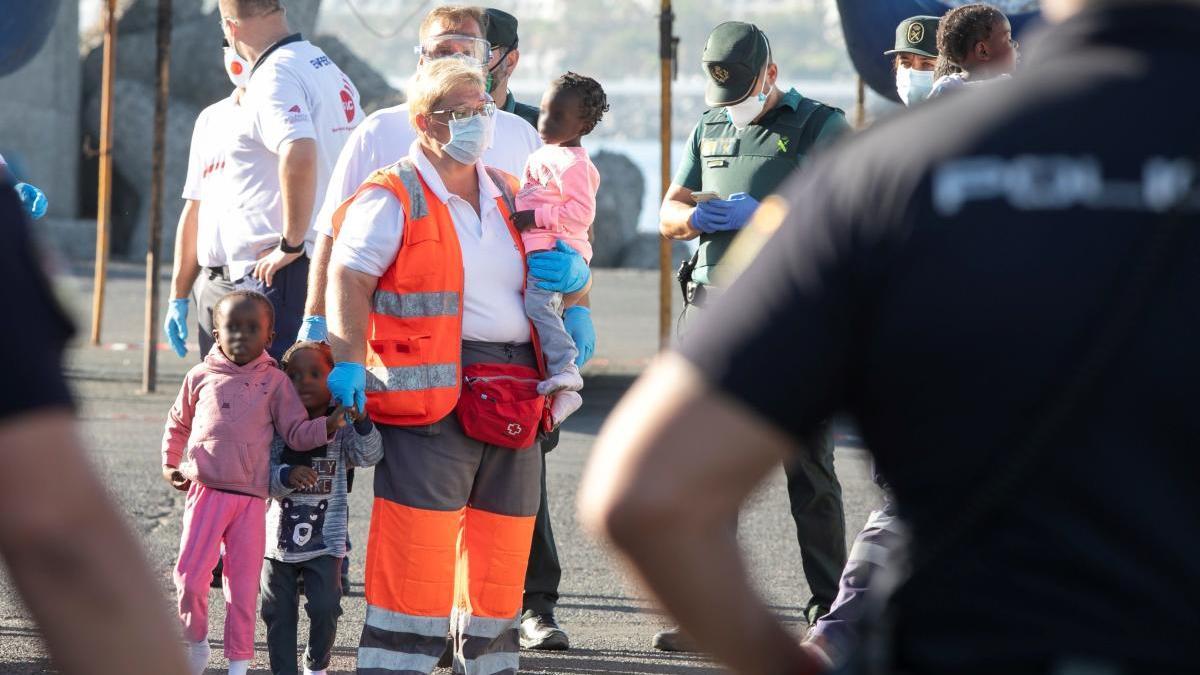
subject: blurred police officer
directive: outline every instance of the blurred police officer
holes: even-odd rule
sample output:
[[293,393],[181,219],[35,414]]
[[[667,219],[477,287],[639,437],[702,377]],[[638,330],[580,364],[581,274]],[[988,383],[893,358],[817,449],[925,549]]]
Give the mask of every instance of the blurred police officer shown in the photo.
[[[890,673],[1195,673],[1194,640],[1200,628],[1200,504],[1193,477],[1200,471],[1200,430],[1193,402],[1199,400],[1200,262],[1197,120],[1200,96],[1186,85],[1200,59],[1200,0],[1044,0],[1045,16],[1059,23],[1034,46],[1021,75],[899,115],[815,163],[771,199],[777,232],[756,260],[685,338],[682,349],[656,364],[610,417],[596,444],[581,496],[587,522],[606,531],[633,561],[662,604],[705,646],[743,675],[817,672],[820,668],[753,593],[733,539],[718,528],[780,459],[804,450],[799,443],[838,408],[854,414],[912,532],[913,576],[892,599]],[[1139,123],[1133,127],[1119,101],[1139,101]]]
[[512,15],[496,8],[489,8],[484,11],[487,18],[487,40],[490,44],[490,57],[488,67],[488,89],[498,107],[502,110],[519,116],[536,129],[540,112],[538,107],[517,102],[508,85],[520,59],[518,28],[518,20]]
[[[850,129],[842,111],[778,86],[779,75],[767,36],[752,23],[728,22],[717,26],[707,38],[702,59],[708,82],[704,96],[711,109],[704,113],[685,147],[684,156],[661,207],[661,233],[668,238],[683,240],[699,238],[698,253],[679,270],[685,297],[685,324],[720,294],[721,264],[736,236],[750,221],[761,201],[769,195],[818,148]],[[810,624],[826,612],[837,595],[839,575],[846,561],[844,519],[840,486],[833,467],[833,443],[828,428],[821,428],[809,440],[820,452],[787,465],[789,498],[801,548],[802,565],[813,595],[804,612]],[[670,651],[690,648],[678,633],[668,629],[655,637],[655,647]],[[698,201],[695,193],[716,193],[716,197]]]

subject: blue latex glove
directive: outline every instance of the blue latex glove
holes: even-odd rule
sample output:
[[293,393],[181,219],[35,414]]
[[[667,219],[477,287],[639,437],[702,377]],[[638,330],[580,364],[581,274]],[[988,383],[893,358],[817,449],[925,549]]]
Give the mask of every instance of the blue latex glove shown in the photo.
[[164,324],[164,332],[169,343],[179,358],[184,358],[187,354],[186,340],[188,336],[187,320],[189,304],[188,299],[171,299]]
[[575,363],[577,367],[581,368],[592,358],[595,349],[596,335],[589,307],[576,305],[566,309],[563,316],[564,326],[572,338],[576,346],[578,353]]
[[326,341],[327,337],[327,328],[325,316],[315,315],[310,315],[303,318],[302,323],[297,335],[297,342],[306,341],[313,341],[317,342]]
[[365,410],[366,371],[362,364],[350,362],[338,362],[331,371],[327,378],[327,384],[331,392],[335,404],[341,404],[348,408],[353,407],[360,412]]
[[698,204],[692,219],[692,226],[704,233],[712,233],[720,231],[734,231],[739,230],[747,224],[759,206],[759,202],[752,197],[745,193],[735,193],[726,200],[711,200]]
[[38,188],[30,184],[21,182],[14,186],[25,208],[31,217],[36,220],[41,218],[45,215],[48,205],[47,199],[44,193]]
[[529,256],[528,261],[529,272],[538,280],[537,285],[539,289],[567,294],[575,293],[585,287],[590,279],[591,274],[587,264],[579,253],[562,241],[557,241],[554,250],[534,253]]

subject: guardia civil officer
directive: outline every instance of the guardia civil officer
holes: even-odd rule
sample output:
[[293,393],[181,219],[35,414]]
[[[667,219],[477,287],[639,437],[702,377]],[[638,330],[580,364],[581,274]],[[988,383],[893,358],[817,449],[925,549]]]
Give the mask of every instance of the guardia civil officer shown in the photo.
[[[753,591],[733,538],[719,528],[781,459],[804,451],[799,443],[836,409],[854,415],[911,531],[911,576],[890,600],[882,667],[863,672],[961,674],[1194,673],[1200,624],[1200,517],[1200,494],[1195,490],[1200,432],[1194,402],[1200,399],[1200,316],[1193,310],[1200,291],[1200,176],[1195,127],[1200,95],[1185,86],[1200,58],[1200,0],[1043,0],[1045,19],[1058,23],[1032,45],[1023,72],[897,116],[824,156],[783,187],[769,218],[779,227],[761,254],[685,337],[681,349],[653,365],[609,418],[594,447],[581,492],[585,523],[608,534],[686,630],[740,675],[800,674],[823,670]],[[1139,102],[1139,125],[1128,126],[1129,111],[1116,100]]]
[[[850,129],[842,111],[778,86],[779,75],[767,36],[754,24],[729,21],[716,27],[707,39],[702,58],[708,82],[704,98],[711,109],[704,113],[685,148],[684,156],[661,207],[661,233],[668,238],[681,240],[700,239],[697,254],[681,268],[680,280],[685,292],[685,324],[719,294],[722,262],[738,232],[747,225],[763,199],[769,195],[819,147]],[[809,440],[819,451],[788,466],[788,490],[799,539],[804,572],[813,594],[804,611],[810,624],[827,612],[837,594],[839,577],[846,560],[844,520],[840,486],[833,467],[833,444],[828,428],[821,428]],[[655,636],[655,647],[669,651],[688,649],[687,640],[671,629]],[[697,203],[694,194],[717,192],[717,198]]]

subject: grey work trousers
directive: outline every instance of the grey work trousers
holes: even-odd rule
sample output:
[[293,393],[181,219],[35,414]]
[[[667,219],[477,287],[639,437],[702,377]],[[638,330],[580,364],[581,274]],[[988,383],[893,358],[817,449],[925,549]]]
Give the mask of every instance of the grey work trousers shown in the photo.
[[561,293],[543,290],[537,287],[538,280],[530,274],[524,296],[526,313],[537,330],[542,349],[550,376],[564,372],[573,366],[578,354],[574,341],[565,328],[562,316],[563,310],[563,297]]

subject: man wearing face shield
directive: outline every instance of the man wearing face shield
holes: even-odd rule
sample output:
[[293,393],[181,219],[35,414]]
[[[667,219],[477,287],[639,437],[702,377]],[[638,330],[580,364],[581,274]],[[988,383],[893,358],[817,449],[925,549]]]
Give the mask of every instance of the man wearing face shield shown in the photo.
[[[778,86],[778,68],[772,60],[768,37],[752,23],[728,22],[717,26],[707,38],[702,60],[708,80],[705,99],[712,108],[704,113],[685,148],[683,160],[662,204],[660,232],[668,238],[682,240],[700,239],[697,254],[680,269],[680,281],[685,293],[684,326],[720,292],[722,261],[739,231],[749,223],[761,200],[770,194],[818,148],[850,129],[842,111]],[[838,591],[838,581],[846,560],[841,488],[833,468],[833,441],[827,425],[808,440],[819,451],[803,455],[786,466],[792,514],[796,524],[804,572],[813,594],[804,611],[810,625],[827,612]],[[690,642],[677,632],[669,629],[655,636],[655,647],[670,651],[691,649]],[[703,200],[693,200],[693,193],[716,192],[716,198]]]
[[[308,282],[309,289],[303,323],[297,340],[321,340],[326,338],[325,300],[330,252],[332,248],[332,214],[375,171],[390,165],[406,155],[417,134],[410,121],[408,103],[374,112],[354,131],[337,160],[316,221],[317,236]],[[479,7],[447,5],[435,8],[426,15],[419,29],[418,68],[443,58],[453,57],[467,60],[483,69],[489,58],[489,44],[484,38],[487,19]],[[494,117],[494,131],[485,144],[484,159],[487,164],[515,175],[522,174],[527,157],[542,144],[535,130],[519,117],[499,110]],[[574,262],[557,253],[548,253],[567,270]]]
[[536,107],[517,102],[508,87],[508,83],[517,66],[520,57],[518,31],[518,20],[512,15],[496,8],[488,8],[485,12],[488,21],[487,32],[487,39],[491,47],[490,59],[488,67],[488,90],[495,100],[499,109],[517,115],[536,129],[540,110]]

